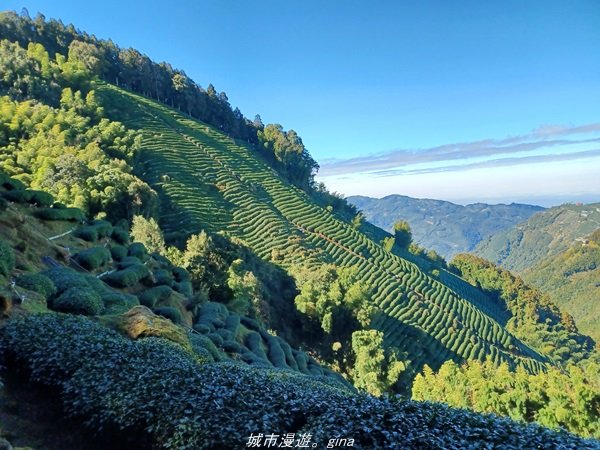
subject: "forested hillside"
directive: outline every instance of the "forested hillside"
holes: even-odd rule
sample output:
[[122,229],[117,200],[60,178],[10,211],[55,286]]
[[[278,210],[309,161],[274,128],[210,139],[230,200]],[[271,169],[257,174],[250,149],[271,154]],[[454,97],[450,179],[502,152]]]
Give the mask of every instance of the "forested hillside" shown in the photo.
[[[556,366],[594,363],[592,340],[576,331],[570,316],[525,288],[505,274],[468,262],[449,271],[444,262],[423,252],[409,252],[410,230],[398,227],[392,235],[364,221],[352,206],[313,181],[316,165],[297,134],[278,125],[248,121],[230,108],[225,96],[205,91],[179,71],[57,22],[6,14],[0,17],[0,148],[2,231],[0,278],[5,316],[0,341],[8,377],[18,385],[18,373],[50,390],[68,414],[93,431],[108,430],[124,439],[124,448],[240,448],[251,433],[295,432],[309,434],[320,444],[343,429],[362,448],[462,448],[479,445],[512,448],[568,445],[593,448],[598,443],[498,418],[379,396],[388,393],[409,394],[412,381],[422,371],[473,360],[536,375]],[[592,394],[585,405],[597,416],[598,386],[585,380]],[[571,428],[586,437],[596,433],[590,425]],[[265,403],[265,391],[275,399]]]
[[599,330],[600,312],[597,299],[600,294],[598,283],[598,267],[600,267],[600,256],[597,246],[597,231],[600,227],[600,203],[583,205],[565,205],[553,208],[533,216],[527,221],[512,228],[491,237],[476,248],[475,253],[484,257],[520,274],[527,282],[549,295],[551,300],[573,316],[577,325],[581,331],[593,337],[597,342],[600,337]]
[[600,297],[600,228],[589,236],[583,239],[573,242],[569,248],[559,254],[546,257],[532,267],[523,271],[523,279],[550,295],[553,301],[563,309],[572,314],[579,329],[593,338],[596,342],[600,342]]
[[364,213],[367,220],[385,230],[392,231],[394,223],[400,220],[408,222],[412,230],[414,242],[425,248],[433,250],[445,258],[450,259],[456,254],[471,251],[483,239],[500,231],[526,220],[533,214],[544,209],[537,206],[520,204],[492,205],[477,203],[464,206],[445,201],[429,199],[418,199],[400,195],[391,195],[379,199],[361,196],[351,196],[346,199]]
[[600,203],[582,205],[568,204],[552,208],[534,215],[528,220],[504,231],[496,234],[481,242],[474,251],[474,253],[507,269],[521,272],[528,268],[532,267],[547,257],[556,255],[566,250],[574,243],[579,240],[583,240],[593,232],[600,227]]

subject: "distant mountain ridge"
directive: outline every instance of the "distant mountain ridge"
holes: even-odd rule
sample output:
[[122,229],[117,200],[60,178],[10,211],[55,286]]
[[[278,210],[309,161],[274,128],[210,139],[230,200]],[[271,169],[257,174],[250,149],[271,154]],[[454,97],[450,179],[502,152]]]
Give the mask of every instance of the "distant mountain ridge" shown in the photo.
[[475,203],[464,206],[441,200],[427,199],[419,199],[401,195],[390,195],[379,199],[362,196],[351,196],[346,199],[362,211],[370,222],[389,231],[397,220],[405,220],[410,224],[414,240],[421,246],[433,250],[448,259],[459,253],[472,251],[479,242],[489,236],[526,220],[534,214],[545,209],[539,206],[513,203],[508,205],[504,204],[491,205],[483,203]]
[[525,281],[550,295],[551,300],[573,316],[579,329],[600,342],[600,304],[596,301],[600,295],[600,203],[583,205],[568,204],[552,208],[534,215],[527,221],[490,237],[479,244],[475,250],[476,254],[522,275]]
[[511,271],[521,272],[536,265],[547,257],[555,256],[569,248],[575,241],[584,239],[593,232],[600,227],[600,203],[584,204],[567,204],[555,207],[534,215],[526,222],[489,237],[483,241],[474,249],[474,253]]

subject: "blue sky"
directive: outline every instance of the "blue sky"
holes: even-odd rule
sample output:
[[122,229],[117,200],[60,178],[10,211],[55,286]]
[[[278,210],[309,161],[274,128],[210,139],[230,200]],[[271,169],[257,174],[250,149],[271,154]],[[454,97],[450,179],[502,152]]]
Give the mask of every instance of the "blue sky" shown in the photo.
[[275,122],[296,130],[321,167],[319,178],[336,192],[381,196],[394,193],[464,202],[477,201],[500,202],[523,201],[547,205],[570,201],[600,201],[600,42],[600,2],[594,0],[552,1],[363,1],[341,0],[318,1],[238,0],[145,2],[17,1],[3,1],[3,10],[27,8],[32,16],[38,11],[123,46],[133,46],[158,61],[165,60],[184,70],[203,87],[210,82],[227,93],[231,103],[251,118],[259,112],[265,123]]

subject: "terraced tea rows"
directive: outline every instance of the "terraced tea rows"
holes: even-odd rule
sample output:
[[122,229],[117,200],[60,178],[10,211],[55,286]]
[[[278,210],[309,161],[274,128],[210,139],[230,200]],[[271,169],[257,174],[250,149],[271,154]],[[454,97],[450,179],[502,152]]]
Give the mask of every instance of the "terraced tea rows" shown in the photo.
[[438,280],[429,276],[415,264],[390,253],[358,231],[315,204],[304,192],[285,182],[247,146],[236,142],[211,127],[188,118],[160,104],[108,85],[101,85],[101,91],[115,99],[128,113],[118,118],[130,127],[141,129],[143,137],[141,157],[143,170],[139,175],[157,189],[168,208],[163,208],[161,223],[166,230],[172,232],[222,231],[241,240],[260,256],[285,266],[297,263],[313,265],[328,262],[344,267],[357,267],[359,278],[372,289],[372,302],[381,309],[371,325],[385,333],[385,343],[408,353],[412,370],[419,371],[424,363],[436,368],[447,359],[483,358],[488,354],[497,362],[507,361],[510,365],[520,364],[532,371],[540,370],[547,360],[507,332],[502,326],[508,319],[507,312],[482,293],[454,275],[441,270]]

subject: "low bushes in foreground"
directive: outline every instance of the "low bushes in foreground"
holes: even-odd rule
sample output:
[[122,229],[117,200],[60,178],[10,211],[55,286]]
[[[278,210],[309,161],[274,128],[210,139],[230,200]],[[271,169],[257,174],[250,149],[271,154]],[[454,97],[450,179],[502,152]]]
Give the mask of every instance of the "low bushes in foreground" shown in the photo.
[[132,341],[85,318],[56,314],[44,314],[11,320],[2,331],[0,347],[7,362],[27,368],[32,380],[61,389],[66,412],[82,417],[89,428],[127,434],[136,433],[140,441],[148,441],[152,447],[183,450],[192,449],[244,448],[251,434],[311,434],[311,441],[325,447],[330,440],[337,437],[354,439],[354,448],[375,449],[403,448],[410,449],[527,448],[562,449],[599,449],[598,441],[585,440],[564,432],[556,432],[534,425],[526,425],[489,415],[481,415],[436,404],[398,401],[355,394],[337,384],[315,377],[305,376],[286,370],[264,369],[229,363],[204,363],[178,345],[156,338]]

